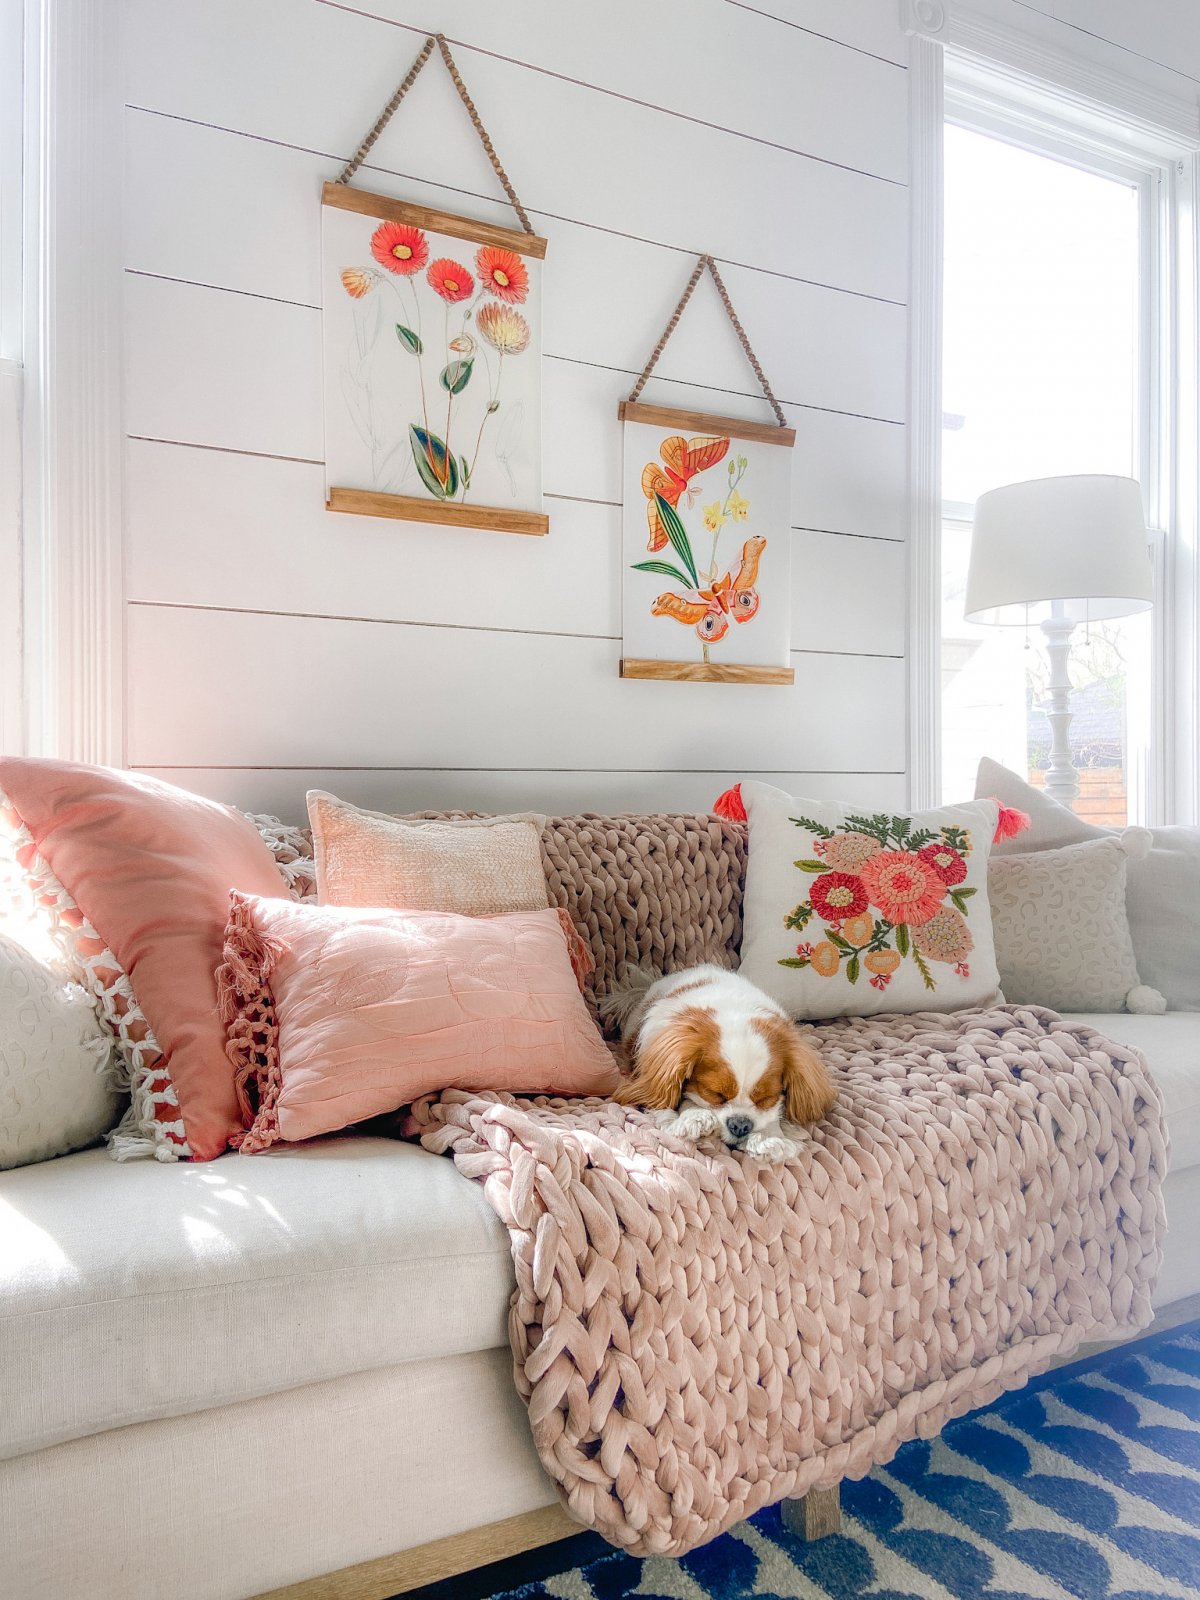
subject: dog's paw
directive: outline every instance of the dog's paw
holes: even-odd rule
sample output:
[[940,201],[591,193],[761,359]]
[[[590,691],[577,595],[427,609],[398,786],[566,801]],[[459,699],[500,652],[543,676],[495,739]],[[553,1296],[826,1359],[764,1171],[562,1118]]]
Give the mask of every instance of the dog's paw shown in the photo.
[[698,1107],[690,1107],[676,1114],[665,1126],[665,1131],[678,1138],[693,1142],[697,1142],[719,1130],[718,1117],[710,1110]]
[[778,1163],[788,1160],[796,1154],[797,1146],[795,1142],[783,1135],[755,1131],[749,1135],[743,1146],[745,1153],[760,1160],[772,1163]]

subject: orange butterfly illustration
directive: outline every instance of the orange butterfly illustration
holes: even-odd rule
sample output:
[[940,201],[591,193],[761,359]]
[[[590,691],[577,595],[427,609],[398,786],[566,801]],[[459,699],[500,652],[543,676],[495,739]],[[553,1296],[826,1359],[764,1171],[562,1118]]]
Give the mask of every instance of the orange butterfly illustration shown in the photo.
[[709,587],[696,590],[697,598],[692,598],[668,591],[659,595],[651,608],[652,616],[669,616],[686,625],[694,625],[699,638],[707,645],[720,640],[727,631],[730,617],[739,623],[749,621],[759,609],[760,599],[756,585],[761,557],[767,542],[763,536],[752,536],[743,545],[740,565],[736,573],[731,570]]
[[656,495],[660,495],[673,507],[677,506],[684,495],[689,508],[700,490],[690,482],[695,476],[723,459],[729,448],[729,437],[699,436],[689,439],[676,435],[665,439],[659,449],[666,471],[656,463],[648,463],[642,472],[641,487],[647,498],[647,518],[650,535],[647,548],[654,553],[667,546],[668,538],[656,505]]

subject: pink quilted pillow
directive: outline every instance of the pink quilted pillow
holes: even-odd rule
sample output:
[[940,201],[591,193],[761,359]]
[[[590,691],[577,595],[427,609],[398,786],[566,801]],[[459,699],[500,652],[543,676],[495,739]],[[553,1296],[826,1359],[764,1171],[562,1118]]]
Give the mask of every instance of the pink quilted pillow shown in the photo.
[[121,991],[125,1009],[139,1008],[146,1020],[131,1048],[134,1140],[159,1156],[206,1160],[220,1155],[243,1126],[217,1011],[213,974],[221,953],[230,889],[278,894],[281,881],[272,856],[249,820],[228,808],[136,773],[38,759],[0,758],[0,790],[17,859],[44,901],[54,901],[65,911],[58,921],[81,936],[65,944],[79,966],[103,964],[105,984]]
[[217,986],[235,1075],[251,1125],[240,1148],[259,1152],[278,1140],[306,1140],[399,1108],[424,1094],[451,1088],[577,1096],[610,1094],[618,1074],[579,992],[569,939],[556,911],[548,909],[473,919],[449,913],[320,906],[234,894]]

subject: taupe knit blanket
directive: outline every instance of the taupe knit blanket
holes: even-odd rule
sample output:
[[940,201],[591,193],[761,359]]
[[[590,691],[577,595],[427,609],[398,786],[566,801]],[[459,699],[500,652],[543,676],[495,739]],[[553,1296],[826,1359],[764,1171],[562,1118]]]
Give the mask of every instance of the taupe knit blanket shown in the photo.
[[453,1092],[417,1104],[409,1127],[476,1181],[509,1230],[517,1284],[509,1315],[516,1380],[542,1461],[575,1518],[635,1553],[683,1554],[769,1502],[865,1473],[907,1441],[1015,1386],[1086,1339],[1141,1328],[1149,1321],[1164,1222],[1160,1188],[1168,1159],[1158,1093],[1139,1054],[1038,1008],[1006,1007],[971,1013],[843,1020],[816,1028],[816,1041],[839,1080],[839,1105],[783,1167],[667,1138],[649,1116],[595,1100],[573,1102]]

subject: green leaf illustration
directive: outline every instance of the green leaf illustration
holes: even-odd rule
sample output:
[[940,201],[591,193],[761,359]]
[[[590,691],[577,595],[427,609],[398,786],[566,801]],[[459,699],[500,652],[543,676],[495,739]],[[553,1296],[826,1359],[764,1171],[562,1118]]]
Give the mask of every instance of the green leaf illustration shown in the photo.
[[860,973],[860,962],[857,954],[850,958],[846,965],[845,974],[849,981],[853,984],[857,983]]
[[698,589],[700,585],[697,569],[687,533],[675,509],[660,495],[655,496],[658,513],[669,540],[689,573],[692,586]]
[[936,989],[936,984],[927,964],[918,950],[914,946],[912,950],[912,956],[921,974],[926,989],[932,991]]
[[460,476],[458,464],[441,439],[413,424],[408,431],[415,463],[425,486],[433,497],[444,500],[453,498],[459,487]]
[[414,331],[403,325],[396,323],[395,328],[396,334],[401,343],[414,355],[421,356],[423,349],[422,340]]
[[807,817],[790,817],[789,820],[795,825],[804,828],[818,838],[825,840],[831,839],[835,833],[833,829]]
[[784,918],[784,927],[795,930],[803,930],[813,915],[812,907],[807,903],[801,903],[790,913]]
[[847,954],[855,954],[855,947],[848,942],[842,935],[830,927],[827,931],[827,937],[838,949]]
[[793,957],[791,958],[780,958],[777,964],[785,967],[794,968],[806,968],[809,964],[808,960],[801,958]]
[[470,487],[471,469],[469,464],[465,455],[460,455],[459,459],[461,468],[462,480],[464,488]]
[[816,874],[826,872],[828,868],[827,863],[814,859],[801,859],[794,862],[795,866],[804,872]]
[[906,957],[911,949],[908,925],[900,924],[895,927],[896,943],[896,948],[901,957]]
[[450,363],[442,370],[439,380],[442,387],[452,395],[458,395],[465,389],[472,375],[474,363],[471,358],[462,358]]
[[907,842],[906,848],[913,851],[918,851],[933,840],[936,836],[931,830],[920,829],[911,834]]
[[632,570],[646,571],[668,577],[686,587],[692,587],[689,578],[668,563],[660,561],[648,561],[632,564]]
[[968,912],[967,900],[976,892],[973,888],[965,888],[957,887],[949,889],[949,897],[959,912],[965,916]]

